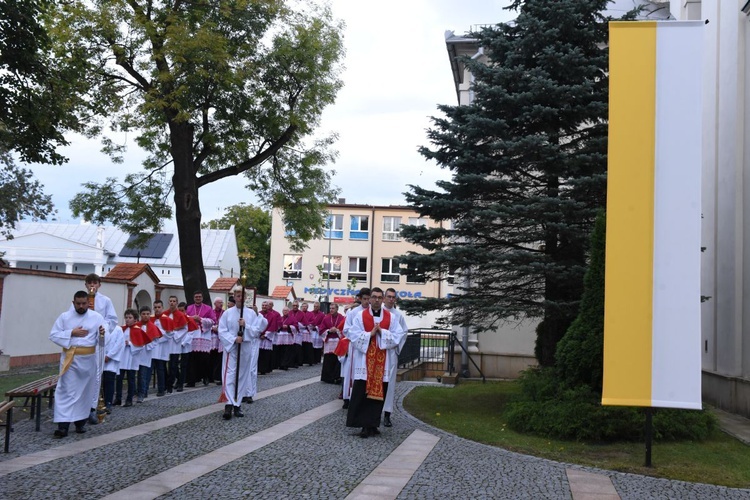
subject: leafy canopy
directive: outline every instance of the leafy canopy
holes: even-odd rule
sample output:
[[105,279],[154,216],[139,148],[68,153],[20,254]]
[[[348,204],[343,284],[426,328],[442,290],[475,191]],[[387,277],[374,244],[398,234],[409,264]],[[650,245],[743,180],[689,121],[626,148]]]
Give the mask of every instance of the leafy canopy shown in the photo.
[[203,228],[228,230],[234,226],[242,269],[248,277],[247,286],[256,287],[259,294],[267,294],[269,283],[270,243],[272,218],[269,212],[258,207],[241,203],[227,208],[223,217],[202,224]]
[[149,0],[100,0],[96,2],[63,2],[48,24],[60,64],[70,60],[86,67],[79,77],[85,80],[86,91],[81,97],[88,105],[85,132],[91,136],[104,136],[103,149],[119,162],[125,147],[106,135],[110,132],[136,133],[136,144],[150,154],[143,173],[130,175],[121,185],[111,178],[102,184],[92,183],[71,204],[74,213],[98,224],[110,220],[128,230],[159,229],[162,219],[170,215],[168,196],[174,190],[177,198],[187,181],[198,187],[228,177],[244,173],[247,184],[266,203],[293,212],[304,203],[315,216],[296,232],[301,238],[319,234],[326,202],[335,196],[328,173],[321,167],[335,157],[329,149],[335,137],[312,139],[324,107],[332,103],[340,86],[338,62],[343,53],[340,27],[327,8],[300,4],[278,0],[165,1]]

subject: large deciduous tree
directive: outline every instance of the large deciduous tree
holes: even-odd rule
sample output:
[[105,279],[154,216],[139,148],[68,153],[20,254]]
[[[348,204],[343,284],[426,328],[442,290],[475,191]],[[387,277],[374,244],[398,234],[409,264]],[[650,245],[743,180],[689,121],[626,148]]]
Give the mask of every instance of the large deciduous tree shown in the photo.
[[31,171],[19,166],[19,162],[60,164],[66,161],[57,148],[68,143],[63,134],[69,130],[79,130],[80,125],[73,111],[79,102],[70,96],[75,94],[77,67],[68,64],[50,65],[50,40],[41,21],[51,4],[51,0],[4,0],[0,5],[0,233],[5,237],[12,237],[12,230],[22,218],[45,219],[54,212],[50,196],[44,194],[42,185],[34,179]]
[[[333,102],[341,83],[338,79],[338,64],[343,52],[340,27],[327,8],[279,0],[97,0],[60,3],[56,16],[50,18],[48,27],[58,61],[75,60],[87,67],[80,76],[88,86],[83,98],[88,106],[87,133],[101,136],[107,125],[114,131],[135,133],[136,143],[150,154],[143,173],[129,175],[121,185],[114,177],[101,184],[90,183],[71,203],[72,212],[96,223],[112,222],[133,233],[158,230],[164,217],[171,215],[167,196],[174,192],[174,207],[179,237],[183,282],[187,290],[207,289],[201,253],[199,188],[225,178],[244,174],[247,183],[265,204],[281,208],[299,242],[321,233],[326,203],[335,196],[323,165],[332,159],[329,149],[334,137],[312,139],[323,108]],[[117,160],[123,145],[105,138],[105,149]],[[312,215],[301,226],[291,216],[303,206]]]
[[77,75],[80,69],[71,59],[65,64],[50,64],[50,40],[42,21],[51,7],[52,0],[4,0],[0,5],[0,147],[5,151],[15,153],[22,162],[61,164],[66,160],[56,149],[69,143],[63,135],[67,130],[80,130],[80,124],[74,112],[79,102],[75,97],[77,86]]
[[438,190],[412,186],[406,200],[421,214],[444,223],[441,228],[405,227],[406,238],[431,252],[423,255],[412,253],[400,261],[434,279],[444,279],[456,268],[461,278],[457,283],[458,293],[447,298],[409,304],[413,308],[447,309],[452,322],[488,330],[503,321],[542,318],[537,330],[536,357],[542,365],[554,364],[555,346],[577,314],[585,269],[588,241],[597,212],[605,203],[607,87],[607,24],[601,13],[608,0],[515,0],[510,7],[519,13],[514,23],[495,25],[474,34],[487,59],[462,58],[473,76],[473,101],[467,106],[438,106],[446,117],[434,118],[428,136],[431,146],[419,148],[423,156],[452,171],[452,179],[438,183]]
[[243,268],[248,277],[247,286],[256,287],[259,294],[268,294],[270,253],[270,243],[272,224],[272,218],[270,212],[259,207],[240,203],[226,208],[224,216],[220,218],[203,224],[203,228],[218,229],[230,229],[233,225]]

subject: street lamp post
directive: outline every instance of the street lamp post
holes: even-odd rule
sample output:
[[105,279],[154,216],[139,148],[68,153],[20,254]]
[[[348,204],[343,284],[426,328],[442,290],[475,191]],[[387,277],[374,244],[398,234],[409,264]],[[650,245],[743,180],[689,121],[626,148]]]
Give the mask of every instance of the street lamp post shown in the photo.
[[330,308],[330,286],[331,262],[331,253],[332,219],[332,214],[333,213],[329,212],[328,221],[328,269],[327,276],[326,297],[326,301],[329,305],[328,304],[328,308]]

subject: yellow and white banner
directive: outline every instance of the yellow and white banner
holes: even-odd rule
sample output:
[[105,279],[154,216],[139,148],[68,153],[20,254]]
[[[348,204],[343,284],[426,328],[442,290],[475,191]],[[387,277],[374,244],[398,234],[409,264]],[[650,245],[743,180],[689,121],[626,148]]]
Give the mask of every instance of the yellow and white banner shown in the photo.
[[604,347],[604,374],[602,404],[701,409],[700,299],[702,91],[702,67],[703,23],[666,21],[652,22],[610,22],[610,83]]

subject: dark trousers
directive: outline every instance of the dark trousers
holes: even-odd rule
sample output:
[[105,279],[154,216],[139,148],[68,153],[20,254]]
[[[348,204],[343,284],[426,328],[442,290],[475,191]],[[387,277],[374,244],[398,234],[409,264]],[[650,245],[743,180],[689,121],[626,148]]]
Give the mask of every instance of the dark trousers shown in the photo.
[[208,352],[194,351],[190,353],[188,384],[194,385],[198,382],[205,380],[207,381],[210,377],[209,370],[210,372],[210,356]]
[[258,364],[258,372],[262,375],[271,372],[273,368],[273,351],[269,349],[259,349]]
[[223,353],[219,352],[218,349],[214,349],[209,354],[210,372],[208,378],[209,378],[209,382],[214,381],[221,382],[222,378],[221,373],[222,361]]
[[295,350],[295,345],[287,345],[282,347],[282,352],[281,369],[285,369],[292,368],[296,367]]
[[294,366],[295,368],[303,365],[303,361],[302,346],[301,344],[294,344],[293,346],[294,358]]
[[116,379],[115,396],[115,400],[122,401],[123,378],[127,377],[127,391],[126,402],[132,402],[136,391],[136,380],[137,370],[121,370]]
[[341,378],[340,375],[341,366],[337,356],[332,353],[324,355],[323,363],[321,373],[321,381],[324,382],[333,384],[340,383]]
[[183,353],[179,354],[170,354],[169,366],[166,383],[166,390],[171,391],[175,388],[182,389],[185,383],[188,366],[189,353]]
[[116,373],[109,371],[104,371],[102,378],[102,384],[104,395],[104,400],[105,406],[110,407],[113,403],[114,394],[115,390],[115,385]]
[[138,372],[138,395],[144,398],[148,396],[148,390],[152,371],[151,366],[140,365]]
[[314,358],[314,353],[313,346],[311,342],[302,342],[301,348],[302,350],[302,364],[307,364],[311,366],[315,363]]
[[281,368],[281,363],[283,356],[283,351],[282,347],[286,347],[281,345],[273,344],[272,369],[277,369]]
[[152,368],[155,372],[156,376],[157,390],[158,393],[164,393],[166,389],[167,367],[167,360],[152,359]]
[[[380,426],[380,422],[384,401],[371,399],[367,398],[366,391],[366,386],[367,382],[364,380],[354,380],[350,402],[347,415],[346,426],[351,427],[376,428]],[[388,382],[383,382],[383,394],[387,393]]]

